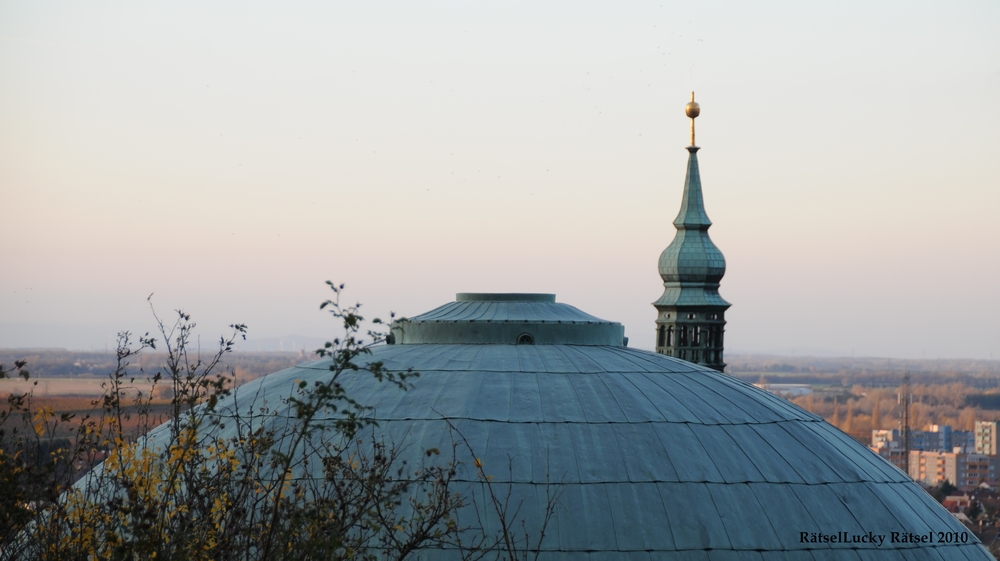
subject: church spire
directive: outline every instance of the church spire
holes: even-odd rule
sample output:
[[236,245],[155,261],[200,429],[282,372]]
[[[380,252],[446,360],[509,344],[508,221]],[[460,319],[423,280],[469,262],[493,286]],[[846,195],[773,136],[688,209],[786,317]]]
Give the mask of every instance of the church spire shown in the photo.
[[691,145],[687,148],[689,156],[681,206],[679,213],[673,223],[678,229],[695,229],[706,230],[712,225],[705,211],[701,186],[700,175],[696,153],[700,149],[695,144],[695,119],[700,113],[700,106],[694,99],[694,92],[691,92],[691,100],[685,107],[685,112],[691,121]]
[[687,147],[689,156],[680,211],[673,223],[676,233],[672,242],[662,253],[659,260],[659,272],[663,281],[664,293],[653,305],[657,310],[657,352],[712,367],[720,371],[724,370],[723,353],[724,312],[731,305],[718,294],[719,284],[725,272],[725,258],[709,237],[708,230],[712,224],[705,211],[695,141],[694,119],[700,114],[700,106],[696,103],[692,92],[691,101],[685,106],[685,113],[691,120],[691,145]]
[[699,147],[693,146],[687,147],[689,155],[681,205],[679,213],[673,223],[677,229],[690,229],[707,230],[712,224],[706,213],[704,205],[698,161],[696,153]]

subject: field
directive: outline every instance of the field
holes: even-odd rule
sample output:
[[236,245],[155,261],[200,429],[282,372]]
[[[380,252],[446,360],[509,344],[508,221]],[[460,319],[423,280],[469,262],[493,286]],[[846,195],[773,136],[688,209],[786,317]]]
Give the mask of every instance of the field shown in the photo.
[[[30,393],[29,410],[33,412],[50,407],[57,418],[65,413],[73,416],[72,421],[57,423],[55,430],[50,432],[52,437],[69,437],[76,431],[85,417],[98,422],[103,415],[101,404],[109,374],[117,367],[114,353],[69,351],[61,349],[0,350],[0,363],[9,369],[16,360],[26,360],[29,379],[15,377],[0,379],[0,418],[7,411],[6,398]],[[165,355],[155,352],[141,354],[127,367],[128,377],[124,388],[122,425],[127,434],[141,432],[140,424],[148,424],[145,428],[157,425],[167,419],[170,407],[171,391],[169,385],[162,382],[154,386],[150,380],[158,372],[162,372]],[[227,363],[218,372],[230,377],[235,383],[241,383],[274,371],[283,369],[310,358],[300,353],[277,353],[234,353],[227,356]],[[132,404],[139,395],[146,399],[152,395],[148,418],[143,418]]]
[[[74,377],[33,378],[26,380],[21,378],[5,379],[0,380],[0,397],[12,394],[21,394],[33,391],[36,398],[88,398],[92,399],[103,395],[106,378],[94,376],[78,376]],[[138,379],[129,385],[131,395],[134,396],[139,392],[147,396],[153,389],[152,383]]]

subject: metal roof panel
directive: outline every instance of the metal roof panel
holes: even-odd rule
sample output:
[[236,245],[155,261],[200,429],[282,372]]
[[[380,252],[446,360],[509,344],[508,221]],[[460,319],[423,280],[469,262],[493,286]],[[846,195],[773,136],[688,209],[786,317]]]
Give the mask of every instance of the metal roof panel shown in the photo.
[[678,550],[717,549],[732,549],[733,547],[725,531],[720,531],[723,527],[723,522],[707,485],[703,483],[659,483],[658,487],[664,504],[671,505],[667,513],[673,540]]

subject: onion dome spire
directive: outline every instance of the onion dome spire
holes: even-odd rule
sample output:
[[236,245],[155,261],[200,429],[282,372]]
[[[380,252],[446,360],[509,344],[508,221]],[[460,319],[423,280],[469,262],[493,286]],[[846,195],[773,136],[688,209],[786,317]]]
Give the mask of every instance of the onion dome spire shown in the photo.
[[[691,135],[692,145],[687,147],[689,157],[680,210],[673,223],[677,231],[673,241],[661,254],[659,262],[659,272],[665,282],[697,282],[710,283],[704,289],[718,288],[718,284],[725,272],[725,260],[721,252],[710,239],[707,231],[712,224],[705,210],[697,154],[699,147],[694,145],[694,120],[700,113],[700,107],[694,100],[694,94],[692,91],[692,101],[686,105],[685,111],[692,121]],[[716,293],[717,304],[723,303]]]
[[724,367],[722,335],[725,323],[724,312],[731,305],[718,294],[719,284],[725,272],[725,258],[709,237],[708,230],[712,224],[705,210],[695,140],[694,120],[701,112],[692,92],[691,101],[685,106],[685,113],[691,120],[691,145],[686,148],[689,156],[680,210],[673,222],[676,233],[671,243],[660,255],[658,268],[665,291],[653,305],[658,310],[656,351],[711,367],[721,371]]

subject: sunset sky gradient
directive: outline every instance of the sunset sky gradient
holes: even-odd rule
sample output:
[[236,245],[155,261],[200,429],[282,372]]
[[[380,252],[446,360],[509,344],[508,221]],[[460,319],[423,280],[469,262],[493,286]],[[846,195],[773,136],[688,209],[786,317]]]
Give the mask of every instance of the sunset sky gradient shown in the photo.
[[726,350],[796,354],[1000,359],[1000,2],[985,0],[950,3],[924,1],[844,2],[3,2],[0,10],[0,347],[105,348],[118,330],[151,330],[148,294],[163,317],[180,307],[198,319],[204,341],[215,341],[229,322],[249,323],[250,339],[289,336],[332,337],[336,326],[318,310],[328,279],[344,283],[371,315],[415,315],[451,300],[456,292],[547,292],[596,316],[624,323],[632,346],[652,349],[655,311],[650,304],[662,293],[656,259],[672,238],[683,185],[689,126],[682,109],[693,89],[703,110],[698,120],[699,158],[712,238],[728,259],[720,294],[734,304],[728,315]]

